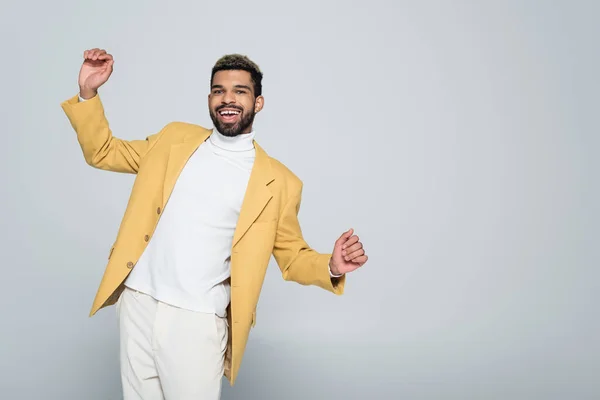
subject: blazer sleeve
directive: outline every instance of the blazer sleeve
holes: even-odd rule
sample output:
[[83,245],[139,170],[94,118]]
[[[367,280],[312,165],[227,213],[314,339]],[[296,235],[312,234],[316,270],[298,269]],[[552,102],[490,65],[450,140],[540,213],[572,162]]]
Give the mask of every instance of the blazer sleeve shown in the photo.
[[292,196],[287,202],[283,209],[278,225],[273,253],[275,259],[282,273],[284,280],[293,281],[303,285],[315,285],[338,295],[343,294],[345,284],[346,274],[338,278],[330,276],[329,265],[331,254],[317,252],[308,245],[303,236],[298,218],[301,202],[301,188],[300,192]]
[[80,103],[78,94],[60,104],[75,131],[86,162],[91,166],[100,169],[109,171],[136,174],[139,169],[140,161],[156,142],[165,129],[148,137],[144,140],[124,140],[113,136],[99,94],[90,99]]

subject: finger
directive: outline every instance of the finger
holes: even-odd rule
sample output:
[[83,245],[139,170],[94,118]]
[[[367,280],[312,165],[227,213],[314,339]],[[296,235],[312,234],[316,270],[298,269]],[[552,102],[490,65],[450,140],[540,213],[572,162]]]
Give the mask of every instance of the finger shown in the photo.
[[97,58],[100,52],[100,49],[98,48],[94,48],[91,53],[91,59],[93,60],[97,60]]
[[344,244],[343,249],[345,246],[345,250],[342,251],[342,255],[350,254],[351,253],[362,248],[363,248],[363,246],[360,242],[352,244],[351,246],[347,246],[347,245],[349,242],[349,241]]
[[345,260],[347,261],[351,261],[355,262],[354,260],[358,257],[362,256],[365,254],[364,249],[359,249],[345,256]]
[[352,228],[345,232],[344,232],[336,242],[336,244],[340,245],[346,242],[347,239],[352,235],[354,230]]
[[84,52],[84,55],[86,59],[91,59],[92,55],[93,56],[95,49],[89,49]]
[[362,255],[352,260],[353,263],[359,264],[359,266],[363,266],[368,260],[368,256],[366,255]]
[[94,54],[98,49],[96,48],[91,48],[93,49],[88,49],[86,52],[86,58],[91,60]]
[[355,235],[351,237],[342,245],[342,249],[348,248],[349,246],[353,245],[359,241],[359,237],[356,235]]
[[98,55],[98,60],[105,60],[103,61],[111,60],[113,59],[112,55],[105,53]]

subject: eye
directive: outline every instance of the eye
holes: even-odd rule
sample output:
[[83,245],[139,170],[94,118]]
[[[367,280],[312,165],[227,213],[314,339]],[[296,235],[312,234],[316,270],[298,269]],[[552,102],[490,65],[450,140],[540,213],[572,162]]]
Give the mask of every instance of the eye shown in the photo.
[[247,93],[243,90],[239,90],[235,93],[240,94],[244,94]]

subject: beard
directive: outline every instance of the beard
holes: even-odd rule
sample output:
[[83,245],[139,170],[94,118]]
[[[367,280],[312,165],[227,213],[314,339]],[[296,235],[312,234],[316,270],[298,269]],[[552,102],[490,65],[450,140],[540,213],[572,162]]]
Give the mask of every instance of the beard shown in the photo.
[[[239,108],[238,107],[224,106],[220,106],[214,110],[210,109],[210,116],[212,120],[214,125],[218,132],[225,136],[232,137],[238,136],[246,130],[250,126],[251,126],[254,120],[255,114],[254,110],[251,112],[247,113]],[[217,113],[221,108],[237,108],[240,112],[240,117],[238,121],[233,123],[225,123],[219,120]]]

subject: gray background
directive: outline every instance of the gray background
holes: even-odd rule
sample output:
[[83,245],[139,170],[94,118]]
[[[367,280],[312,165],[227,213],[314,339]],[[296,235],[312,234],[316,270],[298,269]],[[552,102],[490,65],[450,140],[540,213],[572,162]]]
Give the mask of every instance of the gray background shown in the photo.
[[0,397],[4,399],[119,399],[116,320],[112,306],[91,319],[87,317],[135,177],[95,170],[87,166],[59,102],[77,94],[77,77],[85,48],[103,47],[115,55],[115,73],[101,92],[115,136],[141,139],[174,119],[211,126],[206,103],[210,68],[219,56],[233,51],[247,54],[264,69],[265,108],[256,121],[258,140],[267,151],[290,167],[306,183],[300,217],[306,238],[313,247],[326,253],[344,230],[354,226],[371,256],[367,267],[349,276],[344,297],[282,281],[274,262],[268,274],[238,382],[232,389],[225,382],[223,399],[600,399],[599,251],[598,122],[598,1],[440,1],[296,2],[257,1],[249,2],[87,2],[72,1],[2,3],[2,218],[2,256]]

